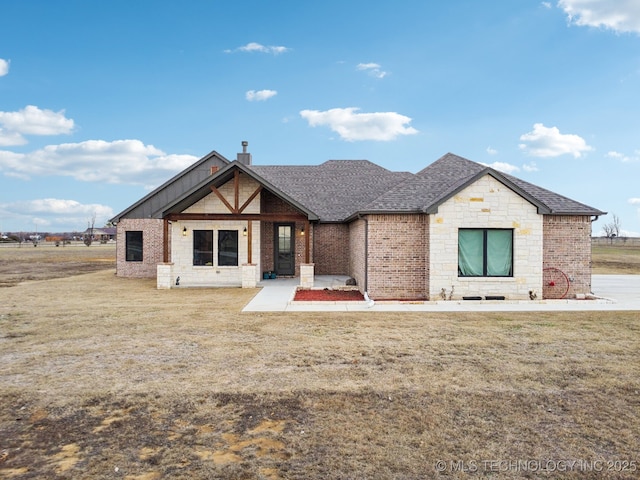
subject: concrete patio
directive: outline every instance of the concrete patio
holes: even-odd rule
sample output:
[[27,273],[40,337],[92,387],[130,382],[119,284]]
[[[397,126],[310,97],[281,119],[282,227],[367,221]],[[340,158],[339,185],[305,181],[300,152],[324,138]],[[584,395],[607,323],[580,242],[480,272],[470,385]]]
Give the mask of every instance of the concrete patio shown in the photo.
[[[286,278],[260,281],[258,285],[261,291],[244,307],[243,312],[318,312],[327,311],[362,312],[390,312],[395,311],[418,312],[448,312],[461,311],[466,312],[477,311],[481,312],[498,311],[610,311],[623,310],[640,311],[640,275],[593,275],[592,280],[593,293],[597,296],[598,300],[571,300],[499,301],[461,301],[407,302],[375,302],[372,306],[366,302],[292,302],[295,290],[299,283],[299,278]],[[332,288],[345,285],[347,276],[316,276],[314,280],[314,288]]]

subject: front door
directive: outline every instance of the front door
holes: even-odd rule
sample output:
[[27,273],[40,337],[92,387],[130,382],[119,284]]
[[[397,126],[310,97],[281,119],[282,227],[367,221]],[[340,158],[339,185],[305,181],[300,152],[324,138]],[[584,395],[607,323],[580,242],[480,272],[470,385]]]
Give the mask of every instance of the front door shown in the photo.
[[275,239],[275,271],[277,275],[292,276],[295,274],[295,257],[294,253],[295,239],[295,225],[290,223],[284,224],[280,224],[276,223],[274,227]]

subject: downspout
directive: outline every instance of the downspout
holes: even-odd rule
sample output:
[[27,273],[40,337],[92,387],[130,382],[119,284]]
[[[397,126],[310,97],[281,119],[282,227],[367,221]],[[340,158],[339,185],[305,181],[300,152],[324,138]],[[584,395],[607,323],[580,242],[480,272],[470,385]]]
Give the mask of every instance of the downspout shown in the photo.
[[364,266],[365,270],[364,275],[364,289],[365,293],[368,292],[368,219],[366,218],[361,219],[365,222],[365,231],[364,235],[365,239],[365,251]]

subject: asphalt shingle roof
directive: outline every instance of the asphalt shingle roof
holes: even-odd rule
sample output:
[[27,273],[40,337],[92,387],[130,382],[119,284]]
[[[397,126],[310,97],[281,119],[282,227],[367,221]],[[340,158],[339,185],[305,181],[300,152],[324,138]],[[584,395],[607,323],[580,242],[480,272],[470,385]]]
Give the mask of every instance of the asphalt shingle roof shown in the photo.
[[360,213],[407,213],[433,211],[441,203],[452,196],[479,175],[490,174],[502,181],[511,183],[510,187],[527,199],[534,202],[546,213],[568,215],[600,215],[604,212],[509,175],[503,174],[483,165],[449,153],[415,174],[404,172],[393,172],[365,160],[332,160],[317,166],[263,166],[253,165],[249,167],[267,181],[318,215],[322,222],[341,222]]
[[331,222],[342,221],[361,210],[378,196],[414,175],[408,172],[393,172],[366,160],[331,160],[316,166],[263,166],[253,165],[249,167],[260,176],[286,194],[318,215],[322,221]]

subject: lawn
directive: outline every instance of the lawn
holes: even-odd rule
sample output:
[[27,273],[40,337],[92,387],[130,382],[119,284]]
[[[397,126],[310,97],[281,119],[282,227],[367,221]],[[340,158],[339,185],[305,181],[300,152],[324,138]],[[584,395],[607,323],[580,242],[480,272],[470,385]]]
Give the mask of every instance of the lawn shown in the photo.
[[612,245],[596,245],[592,246],[593,274],[640,274],[640,245],[634,245],[622,243],[610,244]]
[[[640,315],[636,312],[432,314],[416,313],[358,313],[244,314],[240,311],[256,290],[228,289],[156,290],[154,280],[117,279],[106,247],[91,246],[74,254],[96,271],[60,277],[54,256],[68,263],[74,255],[60,249],[0,250],[0,271],[13,270],[13,285],[0,290],[0,479],[63,478],[122,479],[198,478],[261,479],[599,478],[637,478],[640,459]],[[21,269],[39,271],[39,279],[18,283]]]

